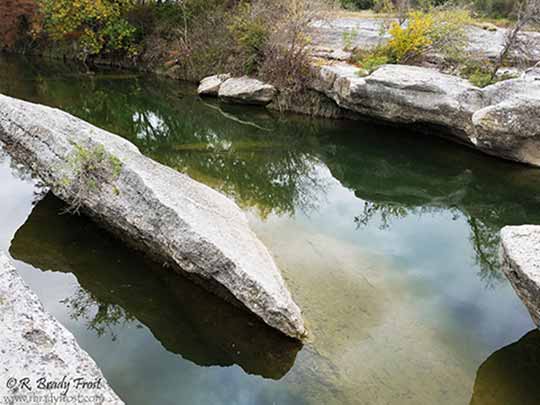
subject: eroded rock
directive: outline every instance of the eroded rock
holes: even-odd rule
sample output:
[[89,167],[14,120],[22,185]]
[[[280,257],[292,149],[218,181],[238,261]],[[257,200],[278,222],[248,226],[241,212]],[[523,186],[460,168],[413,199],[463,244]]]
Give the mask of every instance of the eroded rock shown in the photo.
[[472,131],[471,115],[484,105],[482,92],[466,80],[427,68],[401,65],[384,65],[367,77],[361,77],[357,74],[358,70],[350,65],[335,65],[322,68],[319,80],[315,83],[316,88],[335,100],[338,105],[364,115],[393,122],[412,124],[419,123],[427,123],[447,128],[457,136],[466,141],[468,140],[467,133]]
[[459,77],[442,73],[431,68],[401,65],[384,65],[366,77],[354,66],[344,63],[336,63],[318,68],[319,72],[311,87],[333,99],[340,107],[371,118],[382,119],[389,122],[412,125],[428,129],[430,134],[441,134],[492,155],[533,165],[540,166],[540,119],[537,114],[540,107],[540,82],[537,68],[530,69],[516,79],[506,80],[482,89]]
[[[89,398],[88,403],[99,405],[122,405],[123,403],[110,387],[95,363],[88,354],[79,347],[73,335],[45,310],[37,297],[24,282],[9,261],[6,255],[0,252],[0,345],[2,353],[0,357],[0,367],[3,378],[0,382],[0,396],[9,403],[10,398],[16,403],[21,400],[21,395],[34,396],[44,403],[47,395],[59,396],[66,391],[66,398],[79,395]],[[65,381],[63,385],[57,384],[58,389],[38,390],[37,385],[40,380],[53,383]],[[92,384],[78,389],[76,378]]]
[[299,308],[293,301],[284,281],[269,252],[250,229],[246,217],[236,204],[221,194],[183,174],[143,156],[134,145],[122,138],[93,126],[62,111],[0,95],[0,139],[9,153],[18,161],[26,164],[62,200],[79,205],[83,211],[109,228],[126,241],[154,257],[177,272],[190,276],[203,286],[243,306],[258,316],[269,325],[294,338],[302,338],[306,332]]

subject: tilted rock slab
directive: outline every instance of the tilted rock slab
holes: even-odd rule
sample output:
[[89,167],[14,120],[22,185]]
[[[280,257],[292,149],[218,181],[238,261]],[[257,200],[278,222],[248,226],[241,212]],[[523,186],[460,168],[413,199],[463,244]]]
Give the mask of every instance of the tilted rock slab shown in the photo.
[[311,87],[331,98],[341,107],[371,118],[382,119],[392,123],[413,124],[428,128],[429,132],[451,138],[492,155],[540,167],[540,117],[538,113],[540,105],[540,69],[531,69],[519,78],[501,82],[481,89],[464,79],[422,67],[402,65],[384,65],[366,77],[360,77],[358,68],[343,62],[319,67],[318,74]]
[[532,225],[524,225],[522,226],[508,226],[503,228],[501,232],[501,257],[503,270],[510,281],[514,289],[527,308],[536,325],[540,327],[540,226]]
[[92,217],[108,227],[122,238],[181,273],[191,276],[203,286],[241,304],[269,325],[294,338],[302,338],[306,332],[300,310],[292,299],[283,279],[269,252],[250,229],[245,215],[236,204],[221,194],[187,176],[143,156],[134,145],[122,138],[91,125],[62,111],[0,95],[0,139],[9,153],[17,160],[25,164],[50,187],[53,193],[64,201],[72,202],[78,193],[74,185],[80,180],[72,162],[77,160],[77,150],[93,151],[99,146],[107,152],[107,159],[113,156],[122,164],[116,176],[92,185],[92,191],[78,196],[82,209]]
[[[60,324],[56,319],[46,312],[38,298],[24,282],[10,262],[6,255],[0,252],[0,345],[2,352],[0,359],[0,397],[7,401],[11,400],[15,403],[53,403],[49,396],[60,397],[62,393],[66,393],[66,399],[80,395],[81,403],[101,405],[120,405],[124,404],[108,385],[103,375],[89,355],[79,347],[73,335]],[[39,389],[40,379],[50,383],[63,381],[70,386],[57,384],[58,389]],[[82,381],[92,384],[82,389]],[[26,387],[33,389],[28,391]]]

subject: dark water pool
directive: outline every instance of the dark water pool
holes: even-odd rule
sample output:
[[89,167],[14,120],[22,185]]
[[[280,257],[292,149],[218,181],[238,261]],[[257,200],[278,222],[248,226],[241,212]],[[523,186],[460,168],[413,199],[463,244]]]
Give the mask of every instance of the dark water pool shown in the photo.
[[0,93],[58,107],[131,140],[148,156],[186,173],[235,199],[248,215],[255,233],[270,248],[304,314],[314,338],[302,347],[263,327],[248,315],[225,304],[182,278],[169,274],[127,248],[85,218],[63,214],[63,203],[43,193],[41,187],[4,154],[0,159],[0,248],[10,252],[18,269],[49,309],[76,337],[102,369],[110,384],[128,404],[370,404],[429,404],[520,405],[540,403],[540,334],[498,267],[498,231],[506,224],[540,223],[540,170],[503,162],[438,139],[366,123],[322,120],[272,114],[258,108],[234,108],[198,98],[192,86],[141,75],[112,72],[84,75],[75,68],[0,55]]

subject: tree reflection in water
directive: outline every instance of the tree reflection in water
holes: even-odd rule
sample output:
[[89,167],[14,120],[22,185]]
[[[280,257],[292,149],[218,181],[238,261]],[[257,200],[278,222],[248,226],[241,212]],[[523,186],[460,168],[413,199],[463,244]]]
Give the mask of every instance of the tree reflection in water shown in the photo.
[[[540,178],[538,171],[488,158],[446,142],[429,139],[397,129],[362,123],[321,120],[290,116],[285,119],[261,109],[248,109],[199,100],[192,86],[138,76],[119,76],[103,72],[90,76],[79,76],[79,80],[66,76],[64,67],[20,63],[16,70],[8,69],[0,73],[0,91],[62,108],[84,119],[129,139],[147,155],[233,197],[241,207],[255,210],[263,220],[271,214],[291,215],[298,211],[311,212],[324,202],[330,181],[335,179],[352,191],[364,205],[363,211],[352,219],[359,229],[377,222],[381,228],[389,230],[397,219],[445,211],[456,217],[463,216],[469,225],[471,244],[480,269],[479,276],[489,287],[501,278],[498,266],[498,233],[504,225],[540,222],[540,201],[535,197]],[[15,75],[20,80],[8,80]]]
[[79,286],[73,295],[61,301],[64,304],[70,309],[70,315],[72,319],[80,322],[85,320],[88,330],[94,331],[99,338],[106,334],[110,335],[112,342],[117,340],[115,328],[119,326],[125,326],[130,322],[135,321],[135,317],[124,310],[121,306],[109,303],[101,302],[88,291]]

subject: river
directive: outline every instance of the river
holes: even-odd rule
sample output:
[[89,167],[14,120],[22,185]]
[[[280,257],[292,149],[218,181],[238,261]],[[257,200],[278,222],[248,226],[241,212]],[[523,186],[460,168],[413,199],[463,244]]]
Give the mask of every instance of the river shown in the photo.
[[86,75],[74,67],[18,57],[0,56],[0,93],[62,109],[132,141],[145,154],[231,196],[248,215],[252,228],[272,253],[303,313],[312,338],[303,347],[262,326],[250,317],[126,247],[85,217],[66,214],[64,205],[4,153],[0,154],[0,249],[9,252],[19,272],[54,316],[73,333],[82,347],[94,358],[113,388],[128,405],[367,404],[427,404],[522,405],[540,403],[540,334],[498,266],[498,231],[506,224],[540,223],[540,170],[495,159],[432,136],[361,122],[335,121],[272,113],[263,109],[228,106],[199,98],[193,85],[166,80],[149,75],[108,70]]

